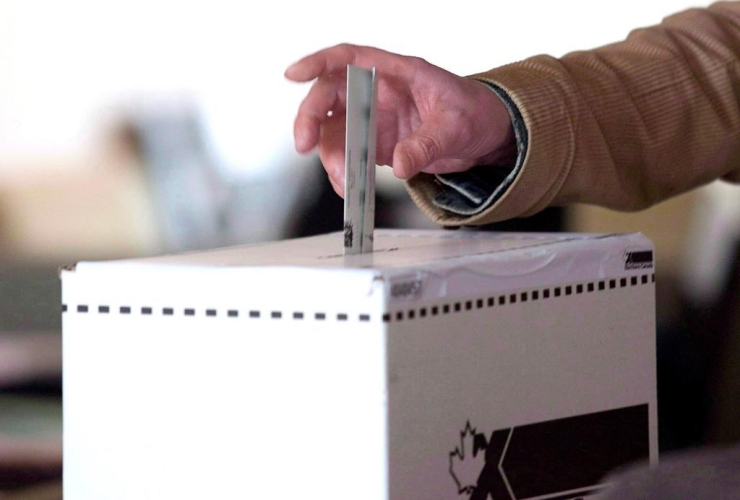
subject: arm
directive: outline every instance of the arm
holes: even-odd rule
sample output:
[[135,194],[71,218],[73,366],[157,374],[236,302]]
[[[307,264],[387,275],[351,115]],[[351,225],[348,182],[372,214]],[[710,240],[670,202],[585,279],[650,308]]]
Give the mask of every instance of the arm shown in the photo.
[[473,76],[501,87],[519,108],[528,132],[528,145],[523,165],[511,187],[494,204],[478,214],[467,217],[452,214],[435,206],[432,201],[443,189],[431,176],[421,173],[407,182],[413,199],[432,219],[444,224],[479,224],[533,214],[549,206],[578,202],[596,204],[620,210],[637,210],[719,178],[740,183],[740,3],[717,3],[706,9],[694,9],[669,17],[659,26],[633,31],[626,41],[593,50],[569,54],[559,60],[548,56],[539,56]]

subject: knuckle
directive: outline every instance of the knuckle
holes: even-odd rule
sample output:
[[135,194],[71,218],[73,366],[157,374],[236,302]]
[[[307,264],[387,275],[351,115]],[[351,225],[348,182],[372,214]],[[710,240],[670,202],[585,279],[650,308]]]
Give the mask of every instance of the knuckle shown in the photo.
[[356,52],[357,46],[347,43],[341,43],[335,46],[336,51],[348,59],[354,56],[355,52]]
[[332,53],[332,52],[341,54],[345,53],[348,49],[348,44],[346,43],[340,43],[335,45],[329,49],[328,53]]
[[429,63],[423,58],[415,56],[409,56],[409,61],[412,66],[416,68],[421,68],[429,65]]
[[437,156],[440,149],[437,141],[433,138],[427,135],[422,135],[417,138],[417,145],[418,149],[422,154],[428,163],[434,160]]

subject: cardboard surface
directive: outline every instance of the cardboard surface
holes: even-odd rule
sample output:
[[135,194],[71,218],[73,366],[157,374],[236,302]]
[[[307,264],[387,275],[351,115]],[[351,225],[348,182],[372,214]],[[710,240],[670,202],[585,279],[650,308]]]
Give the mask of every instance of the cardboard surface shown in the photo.
[[72,499],[195,498],[217,495],[233,498],[268,497],[286,489],[308,497],[390,499],[584,498],[600,490],[600,478],[615,466],[636,459],[657,460],[653,253],[651,243],[640,235],[509,234],[438,231],[377,231],[373,254],[342,256],[342,234],[168,257],[84,264],[62,274],[64,307],[65,495]]

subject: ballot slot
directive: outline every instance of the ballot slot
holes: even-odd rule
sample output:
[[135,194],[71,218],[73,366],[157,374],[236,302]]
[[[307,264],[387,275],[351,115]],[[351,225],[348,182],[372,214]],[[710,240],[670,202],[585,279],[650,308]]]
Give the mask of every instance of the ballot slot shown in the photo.
[[375,180],[376,136],[375,104],[377,92],[376,73],[374,68],[369,70],[348,64],[347,71],[347,87],[345,165],[344,236],[344,255],[350,255],[372,252],[375,210]]

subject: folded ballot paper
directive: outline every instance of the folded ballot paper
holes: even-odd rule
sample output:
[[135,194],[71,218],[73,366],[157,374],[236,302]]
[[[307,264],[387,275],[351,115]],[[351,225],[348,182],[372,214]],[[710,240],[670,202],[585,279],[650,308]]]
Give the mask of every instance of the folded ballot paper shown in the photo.
[[375,76],[375,69],[369,70],[349,65],[347,71],[345,161],[344,206],[344,251],[346,255],[369,252],[373,251],[373,238],[375,222],[375,189],[376,129],[375,106],[377,91],[377,82]]
[[260,498],[480,500],[590,498],[602,489],[605,474],[631,461],[657,461],[654,270],[652,244],[641,235],[516,234],[457,231],[376,230],[373,252],[343,255],[344,233],[272,243],[148,259],[82,263],[62,271],[64,391],[64,495],[69,500]]

